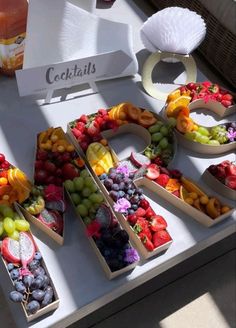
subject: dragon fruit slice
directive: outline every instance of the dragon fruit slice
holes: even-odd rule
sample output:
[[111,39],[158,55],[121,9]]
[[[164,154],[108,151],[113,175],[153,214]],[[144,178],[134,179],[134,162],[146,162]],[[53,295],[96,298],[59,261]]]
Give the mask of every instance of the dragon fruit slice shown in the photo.
[[37,218],[46,226],[58,233],[58,234],[62,234],[63,228],[63,219],[59,212],[51,210],[44,209]]
[[110,209],[107,205],[103,204],[98,208],[96,215],[96,221],[100,223],[101,227],[102,227],[106,228],[110,226],[113,220],[113,217],[112,213]]
[[151,163],[150,159],[146,156],[142,154],[138,153],[131,152],[130,159],[134,165],[136,165],[138,167],[147,166]]
[[148,167],[144,166],[140,168],[135,172],[133,180],[135,180],[141,178],[146,174],[147,168]]
[[62,212],[62,213],[65,212],[65,202],[63,200],[60,200],[56,201],[49,201],[47,202],[46,200],[45,206],[47,209],[56,210]]
[[130,173],[135,173],[137,171],[137,167],[129,160],[124,160],[126,161],[121,161],[123,162],[119,163],[119,167],[126,166],[128,169]]
[[8,237],[6,237],[2,242],[1,248],[1,252],[4,259],[9,262],[16,264],[20,264],[21,260],[20,255],[20,246],[19,242]]
[[20,232],[19,236],[19,240],[20,250],[19,248],[20,253],[20,257],[23,268],[27,268],[27,264],[31,262],[33,259],[35,254],[36,248],[35,250],[35,245],[31,237],[28,233],[24,232]]

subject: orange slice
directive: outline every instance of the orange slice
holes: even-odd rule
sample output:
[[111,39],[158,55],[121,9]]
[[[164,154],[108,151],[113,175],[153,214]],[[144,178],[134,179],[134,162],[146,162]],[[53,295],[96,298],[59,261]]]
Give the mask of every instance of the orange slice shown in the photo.
[[181,184],[180,189],[180,197],[184,202],[185,200],[188,196],[188,192]]
[[191,100],[191,97],[187,96],[181,96],[176,99],[172,101],[171,100],[166,108],[167,117],[168,116],[172,116],[176,115],[175,111],[177,108],[181,108],[188,107],[189,104]]
[[32,188],[32,186],[26,175],[20,170],[18,168],[8,169],[8,180],[10,184],[13,188],[20,189],[20,190],[22,189],[28,192],[30,192]]
[[177,89],[175,90],[168,95],[167,100],[168,103],[175,100],[181,96],[181,94],[180,89]]

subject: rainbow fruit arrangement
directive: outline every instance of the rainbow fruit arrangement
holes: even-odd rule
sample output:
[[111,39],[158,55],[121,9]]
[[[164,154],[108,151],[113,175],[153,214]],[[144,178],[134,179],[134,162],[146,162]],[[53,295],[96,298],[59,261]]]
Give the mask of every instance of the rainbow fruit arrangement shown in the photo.
[[227,160],[215,165],[210,165],[207,170],[218,180],[224,184],[224,185],[233,190],[236,190],[236,164]]
[[236,122],[226,123],[211,127],[210,128],[199,125],[190,117],[190,113],[189,104],[196,99],[203,99],[206,103],[210,100],[221,102],[222,105],[228,108],[234,104],[233,96],[226,91],[220,89],[218,85],[207,82],[201,83],[191,83],[176,90],[169,95],[167,99],[166,112],[167,117],[176,119],[176,129],[181,133],[189,140],[214,146],[230,143],[236,141]]
[[87,170],[85,169],[80,172],[80,176],[75,178],[72,180],[65,180],[64,185],[69,194],[78,214],[82,219],[86,227],[88,236],[92,237],[101,254],[104,258],[111,271],[114,272],[126,267],[140,260],[137,251],[129,244],[129,237],[126,231],[121,229],[117,219],[116,219],[111,210],[107,205],[102,195],[93,179]]
[[103,132],[111,129],[115,132],[121,126],[130,123],[134,123],[145,128],[149,131],[151,138],[151,143],[144,151],[145,155],[150,159],[155,160],[161,159],[164,164],[167,165],[173,157],[173,136],[172,132],[173,122],[165,123],[157,119],[152,112],[137,107],[130,103],[126,102],[117,105],[108,110],[100,109],[97,113],[88,116],[84,115],[69,124],[71,131],[81,147],[90,163],[94,172],[98,175],[103,173],[107,173],[110,168],[114,166],[114,160],[112,156],[110,148],[108,146],[108,141],[103,136]]
[[167,223],[161,215],[157,215],[150,206],[149,202],[144,198],[142,189],[135,186],[133,180],[138,176],[133,172],[129,172],[128,167],[124,164],[122,164],[116,168],[111,168],[107,174],[103,173],[99,178],[107,190],[114,203],[114,210],[122,213],[136,235],[138,236],[142,243],[150,253],[160,246],[172,240],[166,229],[167,227]]
[[221,204],[221,202],[215,197],[209,196],[199,188],[197,184],[189,179],[185,178],[180,171],[176,170],[169,170],[166,168],[156,166],[155,168],[152,163],[152,176],[146,171],[145,176],[162,187],[175,196],[180,198],[186,203],[190,205],[209,216],[210,218],[215,219],[221,215],[227,213],[232,209],[229,206]]
[[84,162],[77,155],[72,144],[67,140],[64,131],[60,128],[50,128],[38,134],[34,177],[35,185],[26,201],[22,205],[30,214],[34,216],[46,226],[60,235],[63,235],[63,214],[65,211],[65,204],[63,190],[63,182],[67,179],[72,179],[79,176],[80,168],[84,166]]
[[40,308],[44,307],[52,302],[54,298],[54,293],[52,288],[50,285],[50,280],[45,271],[45,269],[41,263],[42,257],[40,253],[36,249],[35,244],[29,231],[30,227],[29,223],[11,207],[7,205],[1,204],[0,207],[0,244],[1,254],[6,264],[10,276],[16,290],[10,292],[9,297],[14,302],[22,302],[28,314],[35,314]]
[[22,171],[17,168],[13,167],[5,158],[4,154],[0,154],[0,204],[10,205],[15,202],[21,203],[28,198],[31,190],[32,186],[27,177]]

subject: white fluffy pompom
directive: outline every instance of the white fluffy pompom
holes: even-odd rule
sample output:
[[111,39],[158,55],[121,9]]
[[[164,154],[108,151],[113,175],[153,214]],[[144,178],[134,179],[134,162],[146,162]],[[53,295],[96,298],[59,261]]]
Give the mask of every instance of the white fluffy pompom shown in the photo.
[[186,55],[189,54],[200,45],[204,38],[206,33],[206,26],[204,21],[201,16],[197,14],[197,13],[186,8],[176,7],[168,7],[152,15],[142,26],[140,32],[140,36],[145,48],[152,52],[160,51],[173,53]]

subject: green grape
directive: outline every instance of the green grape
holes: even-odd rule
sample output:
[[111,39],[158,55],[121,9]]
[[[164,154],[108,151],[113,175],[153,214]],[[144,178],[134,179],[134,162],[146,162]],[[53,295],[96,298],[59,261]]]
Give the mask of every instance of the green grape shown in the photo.
[[22,220],[22,218],[20,216],[17,212],[14,212],[13,220]]
[[162,152],[162,150],[160,146],[158,144],[158,146],[154,148],[153,152],[155,156],[156,158],[156,156],[160,156]]
[[88,199],[83,199],[82,202],[82,204],[86,206],[87,210],[88,208],[89,210],[92,205],[92,201]]
[[92,193],[90,189],[91,188],[85,187],[82,191],[82,196],[86,198],[88,198],[91,193]]
[[199,133],[196,137],[196,141],[202,144],[207,144],[209,142],[209,138],[207,136],[200,134]]
[[148,129],[151,134],[155,133],[160,131],[160,130],[163,125],[163,123],[161,122],[157,122],[156,124],[149,127]]
[[212,127],[210,131],[210,136],[211,134],[212,139],[219,141],[220,144],[223,144],[227,142],[228,140],[226,127],[222,125],[220,125],[218,126]]
[[74,182],[70,180],[66,180],[64,183],[64,185],[66,189],[69,193],[71,193],[75,192],[75,186]]
[[4,230],[3,222],[1,220],[0,222],[0,236],[3,234]]
[[30,227],[30,226],[29,222],[23,219],[18,219],[14,221],[15,223],[15,228],[19,231],[28,231]]
[[89,217],[87,216],[83,218],[83,221],[86,226],[90,224],[92,221],[93,220]]
[[90,186],[90,189],[92,193],[96,192],[98,189],[97,185],[94,183],[92,183],[94,184]]
[[81,177],[78,177],[74,178],[73,183],[76,191],[81,191],[83,189],[84,185],[84,181],[83,177],[79,176]]
[[90,188],[94,183],[94,181],[92,177],[88,176],[89,177],[85,177],[84,180],[84,184],[85,186]]
[[189,141],[194,141],[196,137],[196,132],[186,132],[184,135],[186,139],[191,140]]
[[210,135],[210,133],[208,129],[204,127],[200,126],[199,125],[197,132],[201,134],[201,135],[208,136]]
[[77,193],[72,193],[70,196],[72,200],[72,202],[76,205],[80,204],[81,202],[81,198],[79,194]]
[[168,123],[169,127],[175,127],[177,122],[175,118],[174,117],[170,117],[168,120]]
[[152,151],[150,149],[146,149],[144,152],[145,156],[147,156],[150,160],[152,156]]
[[13,233],[8,235],[9,237],[15,240],[19,240],[19,232],[16,230],[14,230]]
[[163,137],[159,143],[159,148],[160,146],[162,150],[163,149],[167,148],[169,143],[167,138],[165,136],[164,139]]
[[152,134],[151,139],[153,142],[158,142],[163,138],[163,134],[159,132],[155,132],[157,133]]
[[82,217],[84,217],[88,216],[88,211],[87,207],[83,204],[79,204],[81,205],[78,205],[76,211],[77,209],[77,213]]
[[219,146],[220,144],[218,140],[211,139],[213,140],[209,140],[208,144],[211,145],[215,146]]
[[3,225],[4,229],[8,235],[13,233],[15,229],[15,222],[11,219],[13,218],[8,217],[4,217],[6,218],[3,221]]
[[8,206],[3,204],[0,204],[0,213],[3,214],[3,210],[6,208],[8,208]]
[[7,207],[3,208],[2,213],[4,217],[13,218],[14,216],[14,212],[10,207],[6,206]]
[[104,198],[103,198],[102,194],[98,193],[93,193],[89,196],[89,200],[94,203],[100,203],[102,202]]
[[162,126],[160,130],[160,133],[164,136],[168,136],[169,132],[168,128],[166,126]]
[[82,171],[81,169],[80,176],[80,177],[85,178],[85,177],[89,177],[90,175],[87,169],[83,169]]

